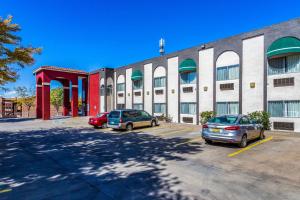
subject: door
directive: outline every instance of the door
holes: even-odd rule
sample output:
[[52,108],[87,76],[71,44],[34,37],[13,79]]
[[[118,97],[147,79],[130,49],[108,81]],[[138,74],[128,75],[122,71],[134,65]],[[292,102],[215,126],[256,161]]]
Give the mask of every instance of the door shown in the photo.
[[151,125],[151,121],[152,117],[151,115],[144,111],[140,111],[141,113],[142,122],[143,126],[150,126]]
[[244,129],[244,130],[247,134],[247,138],[250,139],[251,139],[255,138],[255,131],[254,127],[250,122],[250,120],[246,117],[242,117],[240,121],[241,128]]

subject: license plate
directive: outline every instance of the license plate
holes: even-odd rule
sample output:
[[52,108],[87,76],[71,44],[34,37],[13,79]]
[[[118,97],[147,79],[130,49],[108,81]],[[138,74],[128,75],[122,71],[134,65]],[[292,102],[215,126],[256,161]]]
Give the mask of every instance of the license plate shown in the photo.
[[220,129],[214,128],[212,128],[211,131],[215,133],[219,133],[220,131]]

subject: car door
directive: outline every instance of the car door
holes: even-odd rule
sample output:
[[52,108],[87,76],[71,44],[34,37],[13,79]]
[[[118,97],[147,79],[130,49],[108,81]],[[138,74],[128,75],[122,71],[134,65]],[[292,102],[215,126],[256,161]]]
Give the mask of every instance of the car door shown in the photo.
[[142,125],[145,126],[150,126],[151,124],[151,122],[152,116],[146,112],[145,111],[141,111],[142,121]]
[[131,115],[131,121],[133,122],[133,126],[136,127],[141,127],[142,125],[142,119],[140,111],[134,110],[135,111],[130,111]]
[[247,134],[248,139],[253,139],[255,136],[255,130],[253,125],[251,124],[249,119],[247,119],[249,118],[245,116],[243,117],[242,117],[240,121],[240,125],[246,130],[244,131],[248,133]]

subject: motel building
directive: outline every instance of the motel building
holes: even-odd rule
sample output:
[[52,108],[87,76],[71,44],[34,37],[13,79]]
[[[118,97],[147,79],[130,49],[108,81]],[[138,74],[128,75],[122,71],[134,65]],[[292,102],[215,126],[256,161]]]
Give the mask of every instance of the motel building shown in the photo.
[[300,132],[300,18],[292,20],[253,31],[222,39],[146,60],[117,68],[104,68],[88,73],[88,95],[87,112],[91,115],[116,109],[141,109],[158,116],[163,114],[170,117],[173,122],[180,123],[200,124],[200,113],[204,111],[214,111],[218,114],[236,114],[241,113],[245,114],[255,111],[267,111],[271,114],[272,129]]

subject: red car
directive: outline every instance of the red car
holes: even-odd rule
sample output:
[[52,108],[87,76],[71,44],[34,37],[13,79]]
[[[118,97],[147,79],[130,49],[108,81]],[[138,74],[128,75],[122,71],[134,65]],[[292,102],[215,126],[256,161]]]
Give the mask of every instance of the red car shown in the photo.
[[88,123],[96,128],[100,128],[99,127],[103,128],[107,128],[107,115],[110,113],[108,112],[104,112],[106,113],[101,113],[99,114],[95,117],[93,117],[89,118],[89,122]]

